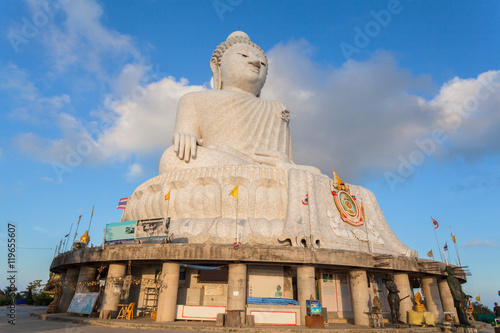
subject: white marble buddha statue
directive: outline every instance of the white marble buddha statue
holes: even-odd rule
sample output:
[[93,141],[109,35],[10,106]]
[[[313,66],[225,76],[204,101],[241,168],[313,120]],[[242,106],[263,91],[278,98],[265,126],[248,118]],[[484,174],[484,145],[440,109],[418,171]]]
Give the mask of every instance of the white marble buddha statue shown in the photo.
[[170,171],[188,168],[220,166],[261,164],[279,166],[292,163],[292,154],[289,124],[289,111],[281,102],[264,100],[259,97],[267,76],[268,63],[266,55],[260,47],[251,42],[245,33],[237,31],[231,34],[213,53],[210,63],[213,75],[213,90],[189,93],[181,98],[178,105],[173,144],[163,155],[160,164],[160,174]]
[[[175,242],[233,244],[235,237],[244,244],[259,244],[322,247],[414,255],[391,231],[384,218],[373,193],[359,186],[342,184],[335,193],[332,188],[338,177],[331,179],[312,166],[293,164],[288,110],[282,103],[259,98],[267,76],[268,62],[265,53],[242,32],[233,33],[213,51],[210,63],[213,76],[213,89],[185,94],[178,103],[173,145],[164,151],[160,161],[159,175],[141,184],[130,197],[122,216],[122,221],[169,218],[170,231]],[[358,199],[360,203],[357,211],[362,208],[362,220],[350,221],[346,216]],[[239,189],[238,200],[228,194],[236,185]],[[337,205],[350,206],[342,213]],[[339,191],[350,191],[352,197]]]

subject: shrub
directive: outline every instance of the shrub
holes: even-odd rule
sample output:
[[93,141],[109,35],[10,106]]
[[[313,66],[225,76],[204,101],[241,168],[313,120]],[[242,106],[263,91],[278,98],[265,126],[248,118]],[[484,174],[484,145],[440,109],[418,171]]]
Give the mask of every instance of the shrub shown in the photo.
[[35,296],[34,300],[34,304],[37,305],[42,306],[46,306],[50,304],[53,300],[53,296],[45,293],[40,293],[39,295]]

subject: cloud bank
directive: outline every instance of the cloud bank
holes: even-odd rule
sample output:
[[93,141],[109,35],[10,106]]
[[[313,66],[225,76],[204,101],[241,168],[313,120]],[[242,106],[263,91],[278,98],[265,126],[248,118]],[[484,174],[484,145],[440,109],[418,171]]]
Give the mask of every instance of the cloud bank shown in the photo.
[[[423,97],[417,91],[432,92],[436,85],[428,75],[414,76],[410,70],[400,67],[393,55],[387,52],[377,52],[366,61],[348,61],[338,68],[328,67],[312,60],[311,47],[305,39],[276,45],[268,52],[270,67],[267,83],[261,97],[282,101],[290,110],[295,163],[318,166],[326,174],[331,174],[332,167],[348,182],[360,181],[364,177],[392,177],[394,183],[411,176],[412,170],[431,158],[449,161],[457,158],[472,160],[500,153],[500,71],[492,70],[471,78],[454,78],[443,84],[433,98]],[[14,66],[8,68],[10,75],[0,83],[1,89],[9,89],[20,106],[9,111],[12,119],[21,122],[46,121],[54,130],[50,136],[41,131],[22,132],[15,137],[14,144],[23,153],[44,163],[58,163],[69,167],[68,156],[75,153],[81,157],[80,163],[105,163],[130,160],[134,157],[156,156],[171,144],[177,103],[180,97],[187,92],[202,90],[204,86],[190,85],[187,79],[170,77],[152,80],[150,74],[152,67],[134,45],[134,38],[109,29],[101,23],[103,10],[97,3],[73,1],[64,7],[65,19],[60,25],[54,24],[44,32],[44,42],[52,51],[52,70],[62,72],[72,70],[87,72],[105,87],[101,100],[94,108],[83,113],[71,112],[77,108],[69,95],[43,96],[25,71]],[[129,169],[128,178],[132,179],[143,171],[138,163]]]

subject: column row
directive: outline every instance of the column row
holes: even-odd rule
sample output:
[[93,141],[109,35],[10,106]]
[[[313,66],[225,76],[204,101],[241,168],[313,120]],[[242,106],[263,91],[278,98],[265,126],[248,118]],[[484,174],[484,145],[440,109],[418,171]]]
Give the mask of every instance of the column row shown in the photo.
[[[170,322],[175,320],[179,282],[180,264],[176,262],[165,262],[162,266],[162,283],[158,293],[157,316],[157,322]],[[452,296],[445,278],[438,281],[434,276],[425,276],[421,278],[422,290],[425,297],[427,310],[434,313],[437,323],[441,323],[444,319],[444,312],[451,312],[457,318]],[[367,274],[366,270],[354,269],[349,272],[349,284],[351,297],[354,325],[369,326],[370,297]],[[66,312],[70,304],[75,292],[90,292],[89,285],[84,282],[94,281],[96,274],[96,267],[83,266],[79,268],[71,268],[61,274],[62,292],[57,312]],[[106,285],[103,295],[100,317],[104,319],[116,316],[121,295],[127,265],[123,263],[114,263],[109,266]],[[229,264],[228,277],[227,304],[227,311],[240,311],[244,322],[247,291],[247,265],[242,263]],[[297,296],[300,308],[300,322],[304,326],[306,310],[306,301],[310,299],[317,299],[315,267],[311,265],[297,266]],[[401,299],[413,293],[407,273],[394,273],[394,281],[398,288]],[[400,321],[407,323],[407,312],[413,309],[412,298],[408,297],[400,302]]]

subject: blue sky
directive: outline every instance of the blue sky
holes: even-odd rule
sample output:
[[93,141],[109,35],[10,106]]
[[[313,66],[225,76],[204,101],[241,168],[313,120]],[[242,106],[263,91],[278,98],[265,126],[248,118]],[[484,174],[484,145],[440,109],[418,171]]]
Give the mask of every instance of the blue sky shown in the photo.
[[104,224],[119,221],[121,212],[115,208],[120,198],[131,195],[138,185],[157,174],[161,152],[171,145],[177,100],[186,92],[210,88],[209,58],[214,48],[234,30],[243,30],[267,52],[270,64],[267,83],[261,96],[282,101],[290,108],[295,163],[318,166],[328,176],[333,166],[343,180],[366,187],[374,192],[388,222],[398,237],[423,258],[430,249],[439,256],[430,216],[438,220],[440,247],[448,241],[452,263],[457,262],[449,228],[456,234],[461,261],[472,271],[465,290],[490,307],[498,298],[500,268],[493,263],[499,255],[500,145],[500,46],[499,3],[494,1],[469,2],[439,1],[227,1],[32,1],[1,1],[0,6],[0,97],[2,121],[0,148],[2,227],[0,234],[0,249],[6,258],[7,222],[17,224],[19,279],[20,288],[36,278],[46,280],[54,249],[73,224],[73,236],[78,216],[83,214],[79,235],[88,227],[92,206],[96,205],[90,235],[92,244],[101,244]]

